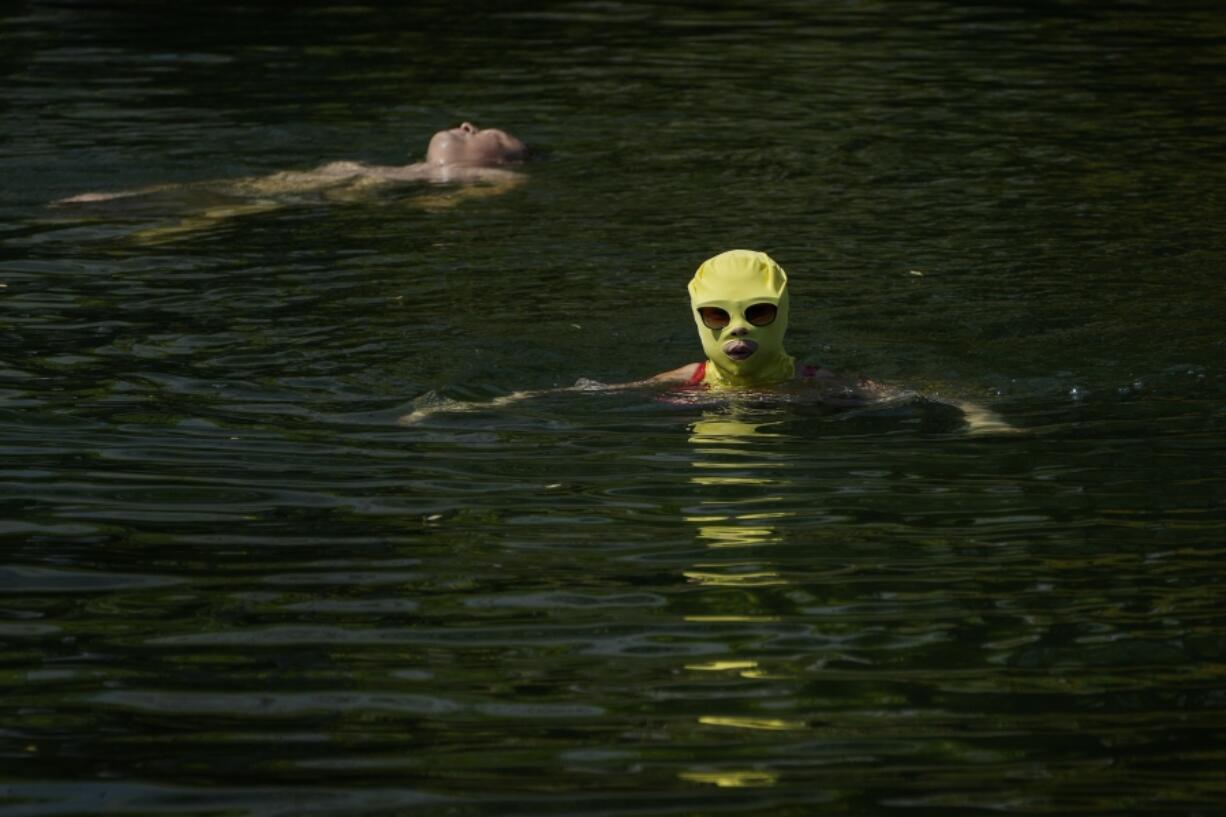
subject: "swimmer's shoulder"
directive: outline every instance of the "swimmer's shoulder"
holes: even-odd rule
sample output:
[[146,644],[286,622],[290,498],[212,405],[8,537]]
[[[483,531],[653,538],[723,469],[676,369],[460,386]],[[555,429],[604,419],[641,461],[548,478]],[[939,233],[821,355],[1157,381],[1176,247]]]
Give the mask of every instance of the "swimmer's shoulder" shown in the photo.
[[318,175],[340,177],[359,175],[367,175],[378,169],[359,162],[349,161],[335,161],[320,166],[314,172]]
[[476,183],[500,186],[515,186],[521,183],[525,178],[524,174],[508,168],[474,165],[435,165],[420,163],[404,167],[401,173],[395,177],[410,180],[420,180],[443,184],[452,183],[469,184]]

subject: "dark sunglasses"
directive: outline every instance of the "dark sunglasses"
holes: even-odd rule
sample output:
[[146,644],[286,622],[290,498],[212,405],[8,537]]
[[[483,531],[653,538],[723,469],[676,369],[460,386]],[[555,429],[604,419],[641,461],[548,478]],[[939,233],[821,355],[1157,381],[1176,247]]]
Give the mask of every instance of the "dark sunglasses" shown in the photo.
[[[777,316],[778,309],[776,305],[768,303],[760,303],[749,306],[744,313],[745,319],[754,326],[765,326],[773,323]],[[712,329],[721,329],[727,327],[731,321],[729,313],[721,308],[713,307],[700,307],[698,311],[702,321],[705,326]]]

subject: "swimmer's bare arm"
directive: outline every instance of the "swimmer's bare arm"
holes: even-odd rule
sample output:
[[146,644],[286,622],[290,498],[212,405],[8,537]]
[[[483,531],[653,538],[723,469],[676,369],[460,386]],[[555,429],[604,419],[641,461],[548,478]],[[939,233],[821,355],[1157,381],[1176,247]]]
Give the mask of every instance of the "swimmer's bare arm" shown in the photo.
[[[1011,425],[999,415],[984,406],[962,399],[945,397],[938,395],[925,395],[925,399],[955,407],[961,411],[966,425],[966,433],[970,435],[1007,434],[1020,433],[1019,429]],[[855,385],[852,389],[858,398],[866,402],[887,401],[892,399],[914,397],[917,393],[911,390],[891,386],[862,378]]]
[[693,377],[701,364],[693,363],[640,380],[614,384],[609,384],[582,378],[571,386],[550,389],[517,391],[483,403],[477,403],[434,398],[417,407],[411,412],[399,418],[398,425],[412,425],[420,422],[431,415],[442,412],[462,412],[500,407],[545,395],[581,391],[611,391],[686,383]]
[[[877,382],[865,377],[855,379],[845,378],[826,368],[810,369],[798,373],[798,378],[827,391],[822,400],[833,403],[845,401],[848,406],[915,396],[917,392]],[[971,435],[1006,434],[1021,433],[1018,429],[988,408],[966,400],[935,395],[926,398],[934,401],[955,407],[961,411],[967,426],[966,432]]]
[[148,187],[116,192],[92,192],[80,194],[55,200],[49,203],[53,206],[102,202],[161,192],[167,190],[173,189],[173,185],[156,185]]
[[[461,412],[499,407],[550,394],[579,391],[612,391],[691,383],[702,364],[692,363],[640,380],[617,384],[606,384],[582,378],[575,385],[551,389],[518,391],[483,403],[443,400],[422,405],[397,420],[400,425],[413,425],[438,412]],[[849,380],[826,368],[806,371],[798,367],[798,381],[829,390],[837,390],[837,394],[823,396],[823,400],[834,403],[844,399],[849,407],[873,402],[914,395],[913,391],[896,388],[865,378]],[[933,398],[962,410],[969,435],[1012,434],[1021,432],[990,409],[964,400]]]
[[795,381],[805,386],[820,391],[821,401],[830,405],[852,407],[874,402],[893,396],[898,391],[865,377],[845,377],[823,366],[803,365],[796,366]]
[[[351,161],[338,161],[324,164],[311,171],[286,171],[260,177],[249,177],[218,183],[222,191],[246,195],[274,195],[283,193],[304,192],[348,178],[366,179],[375,182],[424,182],[469,184],[482,183],[488,186],[475,195],[503,192],[519,185],[526,178],[520,173],[499,167],[434,165],[421,162],[403,166],[370,165]],[[96,203],[172,190],[184,185],[161,184],[124,191],[84,193],[52,201],[52,205]],[[473,197],[472,191],[464,191],[463,197]]]
[[1022,434],[1022,430],[1008,423],[1004,418],[987,408],[968,401],[957,399],[939,401],[957,407],[962,411],[967,427],[966,432],[971,435]]

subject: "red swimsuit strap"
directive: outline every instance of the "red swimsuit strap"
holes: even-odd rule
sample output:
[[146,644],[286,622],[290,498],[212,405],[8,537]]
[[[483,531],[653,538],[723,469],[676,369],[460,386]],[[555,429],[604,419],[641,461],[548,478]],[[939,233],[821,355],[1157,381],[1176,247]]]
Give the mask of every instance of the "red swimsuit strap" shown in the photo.
[[697,385],[701,383],[705,376],[707,362],[705,360],[698,364],[698,367],[688,382],[688,385]]

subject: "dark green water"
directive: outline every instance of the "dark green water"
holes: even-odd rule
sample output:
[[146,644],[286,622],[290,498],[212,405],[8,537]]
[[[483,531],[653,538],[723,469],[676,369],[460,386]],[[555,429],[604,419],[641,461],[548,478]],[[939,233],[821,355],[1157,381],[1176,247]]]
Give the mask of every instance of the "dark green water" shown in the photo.
[[[0,815],[57,815],[1219,815],[1226,807],[1226,490],[1222,316],[1226,311],[1226,10],[1212,2],[416,3],[405,9],[363,5],[92,3],[10,2],[0,18],[0,503]],[[769,250],[793,276],[793,353],[929,393],[979,400],[1026,434],[967,437],[956,413],[921,403],[842,413],[788,402],[666,401],[651,393],[574,392],[396,425],[412,409],[594,379],[625,381],[698,359],[683,284],[704,257],[733,246]],[[429,208],[412,185],[342,202],[311,195],[146,242],[211,203],[192,190],[69,210],[47,202],[81,192],[265,174],[343,159],[396,164],[420,157],[430,133],[464,119],[510,129],[547,153],[512,192]]]

